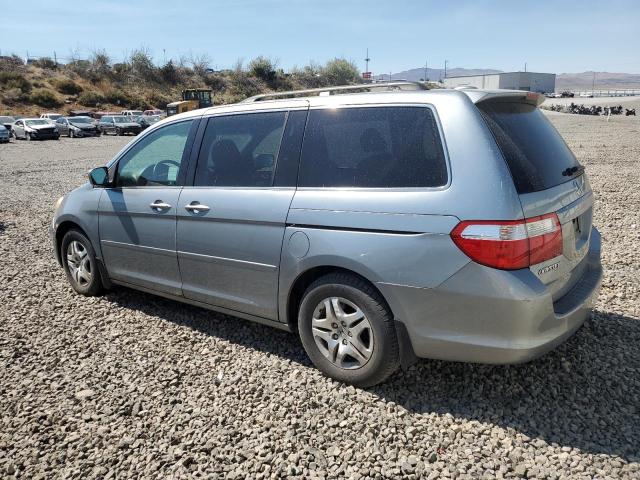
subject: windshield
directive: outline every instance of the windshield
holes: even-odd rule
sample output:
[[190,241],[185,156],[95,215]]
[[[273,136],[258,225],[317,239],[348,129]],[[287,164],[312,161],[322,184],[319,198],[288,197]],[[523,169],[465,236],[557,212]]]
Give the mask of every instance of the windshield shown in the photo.
[[153,123],[158,122],[160,119],[161,118],[157,115],[153,115],[151,116],[146,116],[142,117],[146,122]]
[[117,117],[113,117],[116,124],[117,123],[130,123],[131,121],[132,120],[128,118],[123,116],[115,116]]
[[515,102],[482,102],[477,105],[503,154],[510,170],[518,193],[523,194],[547,189],[571,180],[573,174],[581,172],[580,166],[574,155],[556,130],[541,111],[534,105]]
[[28,126],[47,125],[49,125],[49,122],[47,120],[41,119],[34,119],[32,120],[25,120],[25,124]]
[[92,119],[88,117],[74,117],[67,120],[72,123],[77,123],[90,124],[92,123]]

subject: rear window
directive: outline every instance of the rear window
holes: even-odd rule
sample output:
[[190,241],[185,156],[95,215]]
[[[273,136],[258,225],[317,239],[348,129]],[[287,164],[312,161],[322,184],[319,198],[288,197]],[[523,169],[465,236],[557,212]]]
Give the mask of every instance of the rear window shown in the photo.
[[314,110],[310,111],[304,138],[298,185],[304,187],[352,187],[375,188],[429,187],[444,186],[447,182],[447,171],[444,153],[438,129],[432,110],[426,107],[363,107]]
[[539,109],[535,106],[523,103],[507,102],[485,102],[477,105],[504,156],[511,172],[517,191],[521,194],[534,192],[550,188],[570,180],[571,176],[562,175],[566,169],[579,165],[575,157],[560,135]]

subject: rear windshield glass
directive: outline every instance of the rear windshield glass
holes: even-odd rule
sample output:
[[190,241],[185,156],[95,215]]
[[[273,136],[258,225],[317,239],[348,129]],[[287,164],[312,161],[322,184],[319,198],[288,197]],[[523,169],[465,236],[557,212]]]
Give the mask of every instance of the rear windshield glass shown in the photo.
[[353,187],[376,188],[426,187],[444,186],[447,182],[447,171],[444,152],[436,122],[431,109],[424,107],[363,107],[314,110],[310,111],[304,139],[298,185],[305,187]]
[[547,189],[571,180],[572,176],[562,175],[566,169],[579,165],[575,157],[560,135],[537,107],[529,104],[505,102],[482,102],[478,106],[507,162],[515,183],[517,191],[522,194]]

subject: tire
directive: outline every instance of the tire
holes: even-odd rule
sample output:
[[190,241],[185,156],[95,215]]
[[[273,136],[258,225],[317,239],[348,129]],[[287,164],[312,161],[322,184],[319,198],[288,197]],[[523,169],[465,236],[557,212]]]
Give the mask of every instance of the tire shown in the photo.
[[32,140],[31,135],[29,132],[25,132],[25,140],[30,141]]
[[70,138],[74,138],[75,136],[75,135],[72,129],[70,128],[69,127],[68,133],[68,137]]
[[116,135],[118,136],[122,136],[125,134],[120,130],[122,129],[117,128],[116,131]]
[[61,245],[61,257],[63,265],[68,281],[73,289],[78,293],[85,296],[98,296],[103,290],[103,286],[95,253],[89,240],[83,233],[75,229],[71,229],[64,236]]
[[[321,277],[310,285],[303,296],[298,315],[298,329],[303,346],[309,357],[316,367],[325,374],[333,379],[360,387],[369,387],[384,381],[399,368],[399,346],[393,316],[380,294],[367,282],[357,276],[343,273],[334,273]],[[339,324],[343,314],[350,315],[343,325]],[[327,306],[331,306],[331,313],[327,314]]]

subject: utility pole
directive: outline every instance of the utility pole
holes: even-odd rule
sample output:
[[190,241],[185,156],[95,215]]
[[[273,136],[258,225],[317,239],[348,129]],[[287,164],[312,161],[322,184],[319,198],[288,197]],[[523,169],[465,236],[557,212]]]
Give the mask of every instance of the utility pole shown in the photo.
[[447,76],[447,70],[448,60],[445,60],[444,65],[444,77],[446,80]]
[[527,62],[525,62],[524,65],[524,72],[527,72]]
[[166,65],[166,49],[163,48],[163,65]]
[[428,82],[428,61],[425,61],[424,79],[425,83]]
[[365,67],[365,72],[369,72],[369,63],[370,59],[368,51],[368,47],[366,50]]
[[54,62],[57,67],[57,57],[55,49],[54,51]]
[[594,94],[595,88],[596,77],[596,73],[594,70],[593,74],[592,87],[592,94]]

